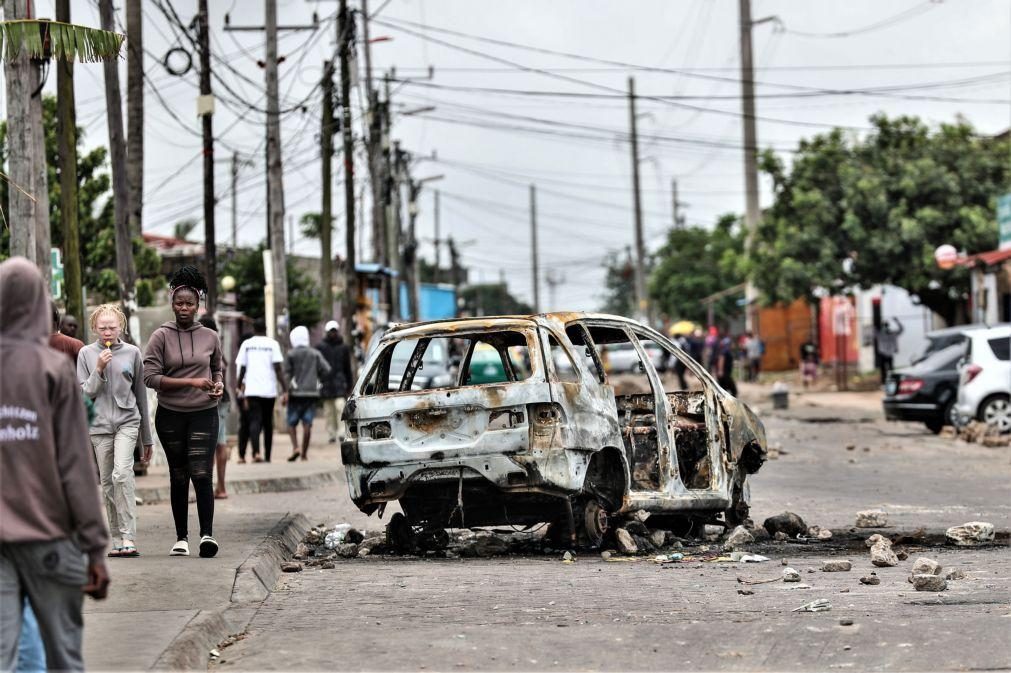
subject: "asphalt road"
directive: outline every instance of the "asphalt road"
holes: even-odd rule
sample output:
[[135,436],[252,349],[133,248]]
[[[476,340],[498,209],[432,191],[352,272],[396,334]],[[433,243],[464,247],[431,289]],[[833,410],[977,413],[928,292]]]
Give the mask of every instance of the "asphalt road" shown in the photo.
[[[772,560],[761,564],[605,562],[597,554],[582,554],[574,564],[563,564],[557,556],[440,560],[385,557],[339,562],[334,570],[311,569],[283,577],[278,590],[263,603],[241,639],[221,650],[221,659],[211,667],[226,670],[646,670],[990,670],[1011,668],[1011,558],[1006,547],[977,550],[909,547],[910,558],[894,568],[873,568],[865,549],[780,543],[761,548]],[[971,520],[989,520],[1000,530],[1011,528],[1011,453],[933,437],[917,426],[887,423],[825,411],[766,418],[770,440],[786,452],[766,465],[752,483],[755,520],[786,510],[797,512],[809,522],[844,533],[860,509],[883,508],[894,524],[886,533],[923,527],[933,532]],[[906,580],[913,560],[923,554],[967,574],[940,594],[915,592]],[[336,522],[350,517],[351,503],[329,492],[321,503],[308,492],[300,501],[317,518]],[[748,586],[754,595],[740,595],[738,578],[757,580],[778,578],[784,560],[802,573],[802,587],[778,582]],[[846,558],[854,562],[851,572],[824,573],[817,569],[828,558]],[[831,611],[810,614],[791,610],[817,598],[831,601]],[[858,578],[874,570],[881,579],[880,586],[861,585]]]

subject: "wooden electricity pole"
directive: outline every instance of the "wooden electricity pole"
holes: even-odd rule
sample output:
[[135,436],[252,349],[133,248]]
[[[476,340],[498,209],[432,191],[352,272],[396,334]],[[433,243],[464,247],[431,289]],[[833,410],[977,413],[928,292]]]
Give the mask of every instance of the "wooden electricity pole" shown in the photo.
[[270,335],[287,344],[287,335],[290,325],[281,330],[282,317],[286,317],[288,310],[288,293],[286,267],[284,217],[284,202],[279,109],[277,40],[278,31],[277,14],[277,0],[265,0],[266,14],[266,56],[265,60],[267,111],[267,125],[266,134],[268,196],[269,204],[268,231],[273,271],[273,290],[276,334]]
[[634,78],[628,77],[628,90],[630,125],[630,137],[632,168],[635,236],[636,262],[634,270],[634,281],[636,305],[635,309],[637,318],[643,318],[648,315],[648,300],[645,288],[645,250],[642,217],[637,128],[635,85]]
[[353,18],[348,9],[347,0],[340,0],[338,18],[340,73],[340,92],[344,167],[346,232],[345,290],[342,315],[345,342],[354,350],[353,334],[358,295],[355,240],[354,150],[351,121],[350,70],[349,66],[354,28]]
[[[114,59],[103,63],[113,191],[117,272],[119,276],[122,308],[129,319],[135,309],[135,271],[132,248],[132,240],[129,223],[128,189],[126,175],[126,149],[123,127],[122,101],[118,73],[118,64]],[[102,30],[115,31],[114,10],[112,0],[99,0],[100,18]]]
[[329,319],[333,314],[332,229],[332,169],[334,122],[333,97],[333,63],[329,59],[324,62],[322,86],[323,97],[321,131],[321,154],[322,162],[321,187],[322,197],[320,223],[321,265],[321,279],[322,301],[325,319]]
[[530,203],[531,245],[532,279],[533,289],[532,291],[533,305],[533,311],[535,314],[540,312],[539,277],[538,246],[537,239],[536,193],[536,186],[531,184],[529,188]]
[[141,0],[126,0],[127,60],[127,173],[130,233],[134,237],[140,237],[142,233],[144,143],[143,76],[143,45]]
[[208,288],[206,303],[207,312],[211,315],[215,314],[217,301],[217,270],[214,181],[214,143],[212,122],[213,118],[208,13],[207,0],[198,0],[198,37],[200,52],[200,94],[205,106],[201,109],[202,128],[203,178],[204,254],[205,272]]
[[[62,224],[65,304],[67,313],[76,316],[84,324],[84,310],[82,292],[81,262],[78,221],[77,169],[75,96],[73,75],[74,63],[68,59],[60,59],[55,62],[57,73],[57,101],[60,174],[60,208]],[[56,21],[71,23],[70,0],[56,0]]]

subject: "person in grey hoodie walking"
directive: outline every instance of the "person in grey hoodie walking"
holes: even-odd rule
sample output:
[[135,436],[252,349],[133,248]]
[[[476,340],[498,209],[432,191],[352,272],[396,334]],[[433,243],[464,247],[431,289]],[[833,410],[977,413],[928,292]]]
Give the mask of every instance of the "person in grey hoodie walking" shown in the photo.
[[109,578],[104,559],[108,538],[92,456],[81,389],[67,356],[46,346],[52,327],[45,282],[36,265],[18,256],[0,263],[0,482],[0,671],[13,670],[23,621],[23,601],[26,596],[38,620],[50,670],[83,670],[83,593],[102,600],[108,594]]
[[148,342],[144,360],[144,383],[159,393],[155,426],[170,467],[170,499],[177,539],[170,552],[173,556],[189,556],[188,531],[188,506],[189,484],[192,480],[196,497],[201,539],[199,549],[200,557],[214,557],[219,547],[213,536],[214,499],[212,478],[213,460],[218,434],[218,402],[223,394],[224,363],[217,333],[194,321],[200,300],[208,289],[203,274],[194,266],[188,265],[179,269],[170,280],[169,287],[175,321],[166,322],[153,332]]
[[121,540],[108,554],[114,557],[134,557],[139,555],[136,543],[136,512],[134,468],[134,453],[139,435],[144,448],[143,463],[150,461],[153,447],[143,375],[143,359],[140,349],[121,340],[121,334],[126,326],[126,317],[117,304],[102,304],[91,313],[89,321],[92,333],[97,334],[97,340],[81,349],[77,362],[77,376],[85,394],[94,402],[95,416],[89,430],[97,462],[111,535],[118,536]]
[[[316,405],[319,401],[321,384],[330,372],[330,366],[319,351],[309,345],[309,332],[305,326],[297,326],[290,333],[291,350],[286,354],[283,365],[285,376],[289,381],[288,406],[286,418],[292,443],[292,454],[287,461],[307,460],[307,455]],[[298,448],[297,435],[297,427],[301,420],[303,427],[303,438],[300,452]]]

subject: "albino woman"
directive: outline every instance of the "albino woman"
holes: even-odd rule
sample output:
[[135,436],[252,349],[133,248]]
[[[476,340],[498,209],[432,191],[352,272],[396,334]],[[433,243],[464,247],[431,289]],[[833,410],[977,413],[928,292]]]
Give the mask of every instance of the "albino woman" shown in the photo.
[[120,340],[127,319],[117,304],[103,304],[93,311],[90,317],[90,327],[98,340],[80,349],[77,362],[78,379],[85,395],[94,402],[95,416],[90,429],[90,436],[97,461],[113,547],[108,556],[117,557],[139,557],[136,543],[136,512],[134,470],[134,453],[139,435],[144,447],[143,462],[149,461],[152,453],[152,441],[143,373],[143,358],[139,348]]

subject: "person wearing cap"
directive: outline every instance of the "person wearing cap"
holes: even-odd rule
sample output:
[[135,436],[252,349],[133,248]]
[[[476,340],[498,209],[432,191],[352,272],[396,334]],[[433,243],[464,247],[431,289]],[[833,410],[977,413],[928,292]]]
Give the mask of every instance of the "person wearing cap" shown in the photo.
[[330,373],[323,380],[320,394],[326,418],[326,425],[330,444],[346,438],[342,417],[346,399],[352,383],[350,348],[343,341],[337,321],[331,320],[325,324],[325,336],[316,347],[330,366]]

